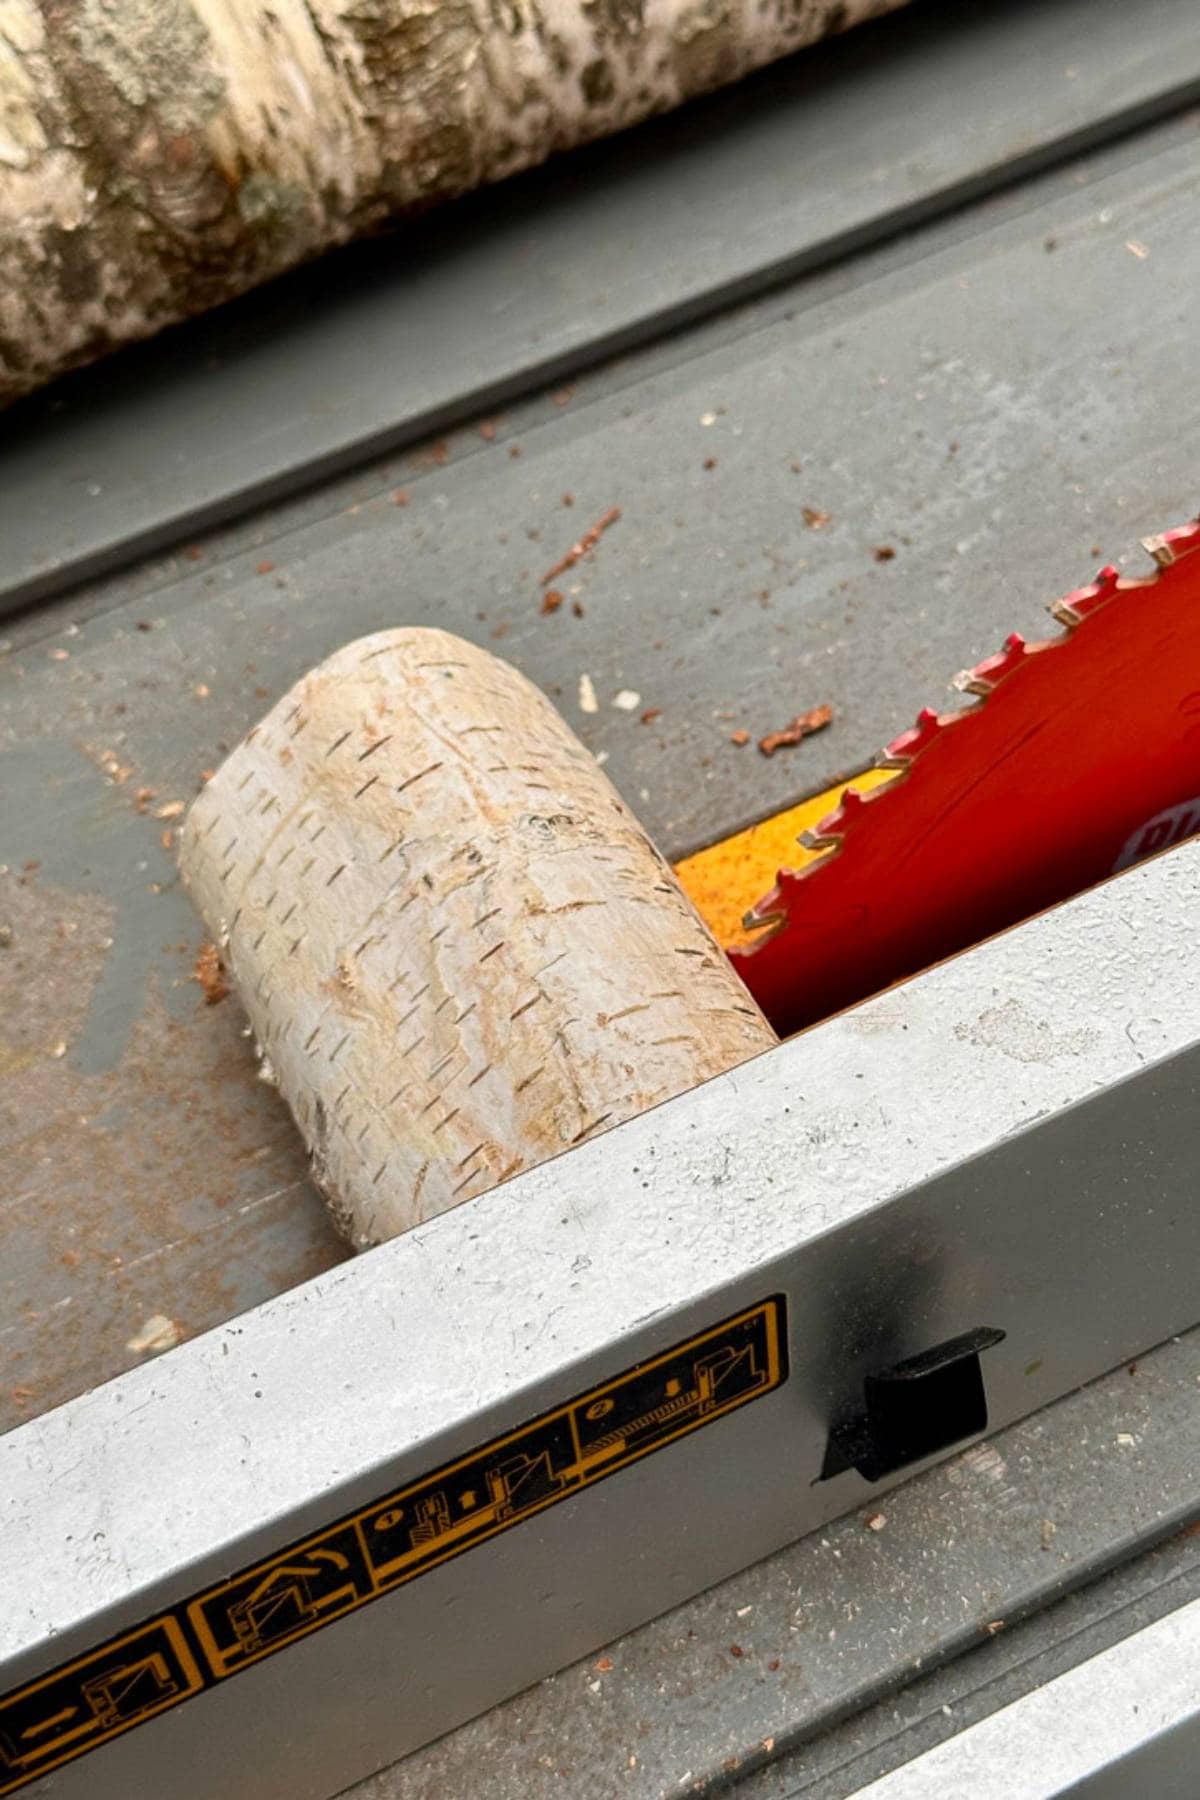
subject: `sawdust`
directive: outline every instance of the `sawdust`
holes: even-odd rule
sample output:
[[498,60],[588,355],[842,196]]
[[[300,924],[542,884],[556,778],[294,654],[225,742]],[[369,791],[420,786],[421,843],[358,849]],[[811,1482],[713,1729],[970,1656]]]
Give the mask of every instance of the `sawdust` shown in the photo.
[[193,978],[202,988],[206,1005],[213,1006],[225,999],[231,991],[226,977],[224,965],[216,946],[211,943],[204,943],[198,952],[193,969]]
[[150,1353],[158,1354],[175,1346],[182,1341],[183,1332],[177,1323],[162,1313],[149,1316],[137,1333],[128,1340],[126,1347],[128,1351],[135,1354]]
[[779,749],[796,745],[808,737],[824,729],[831,723],[833,716],[832,708],[827,704],[821,704],[795,717],[786,727],[766,735],[759,740],[758,748],[764,756],[769,757],[775,754]]
[[545,587],[571,568],[595,548],[604,533],[621,518],[620,507],[614,506],[608,509],[571,547],[565,555],[542,576],[541,585]]

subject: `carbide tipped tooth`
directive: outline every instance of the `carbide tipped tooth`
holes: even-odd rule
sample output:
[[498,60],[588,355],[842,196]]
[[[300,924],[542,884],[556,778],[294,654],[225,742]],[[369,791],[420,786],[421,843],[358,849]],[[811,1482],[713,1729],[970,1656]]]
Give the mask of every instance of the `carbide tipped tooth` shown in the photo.
[[1140,540],[1143,548],[1146,550],[1160,570],[1171,567],[1176,560],[1175,552],[1166,535],[1147,536]]
[[964,670],[955,676],[950,685],[957,691],[985,699],[993,690],[994,683],[979,676],[972,670]]

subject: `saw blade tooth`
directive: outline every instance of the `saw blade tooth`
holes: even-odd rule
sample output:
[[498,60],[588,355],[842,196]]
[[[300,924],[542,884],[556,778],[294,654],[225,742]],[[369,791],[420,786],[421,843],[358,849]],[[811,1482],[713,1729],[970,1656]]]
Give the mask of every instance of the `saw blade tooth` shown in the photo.
[[839,841],[836,837],[824,834],[819,828],[807,828],[800,833],[797,840],[801,847],[810,852],[818,851],[834,845]]
[[[749,932],[762,930],[786,923],[787,911],[781,910],[775,912],[761,913],[757,905],[747,910],[743,915],[741,925],[743,930]],[[735,948],[727,953],[736,958],[739,951]]]
[[887,766],[904,767],[933,741],[944,727],[937,712],[930,708],[922,708],[914,725],[891,741],[884,749],[883,758]]
[[1008,636],[1001,650],[955,678],[953,685],[961,691],[985,698],[992,692],[996,685],[1016,668],[1029,652],[1026,640],[1017,632]]
[[1055,620],[1071,629],[1081,624],[1087,616],[1110,601],[1117,592],[1120,582],[1120,571],[1111,563],[1099,570],[1093,582],[1064,596],[1048,608]]
[[1169,534],[1165,533],[1155,536],[1147,536],[1140,540],[1142,546],[1152,558],[1159,570],[1170,568],[1176,560],[1176,552],[1169,540]]

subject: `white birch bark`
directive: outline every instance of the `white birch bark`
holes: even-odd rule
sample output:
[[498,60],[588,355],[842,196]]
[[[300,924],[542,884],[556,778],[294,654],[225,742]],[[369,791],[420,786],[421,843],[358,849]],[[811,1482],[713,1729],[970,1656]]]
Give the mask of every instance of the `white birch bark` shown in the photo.
[[664,109],[845,26],[891,10],[900,0],[426,0],[0,0],[0,404],[71,366],[233,296],[332,245]]
[[180,836],[183,878],[224,955],[267,1061],[312,1153],[314,1175],[342,1232],[360,1249],[394,1235],[772,1046],[775,1036],[634,817],[547,699],[511,666],[442,631],[402,628],[353,642],[303,679],[229,757],[194,803]]

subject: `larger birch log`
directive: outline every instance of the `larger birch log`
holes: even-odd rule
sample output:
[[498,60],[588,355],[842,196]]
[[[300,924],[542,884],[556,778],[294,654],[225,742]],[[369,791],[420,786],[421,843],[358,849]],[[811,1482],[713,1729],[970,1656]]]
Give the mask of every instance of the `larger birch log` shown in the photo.
[[537,163],[555,151],[618,129],[905,0],[438,0],[0,0],[0,404],[77,363],[233,296],[316,253],[413,210]]
[[656,850],[596,764],[543,695],[509,665],[442,631],[409,628],[379,633],[344,648],[300,682],[230,756],[193,805],[181,835],[181,872],[223,952],[264,1054],[311,1150],[314,1174],[341,1231],[360,1249],[394,1235],[768,1048],[776,1039]]

